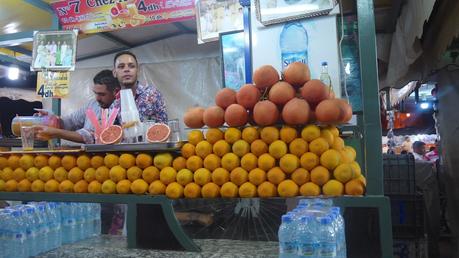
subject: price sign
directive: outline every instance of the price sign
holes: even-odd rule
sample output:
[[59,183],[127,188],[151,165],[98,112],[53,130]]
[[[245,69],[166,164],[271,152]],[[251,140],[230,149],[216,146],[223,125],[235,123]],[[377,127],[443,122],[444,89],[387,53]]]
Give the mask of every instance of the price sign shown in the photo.
[[65,98],[69,93],[69,80],[70,72],[37,72],[37,94],[43,98]]

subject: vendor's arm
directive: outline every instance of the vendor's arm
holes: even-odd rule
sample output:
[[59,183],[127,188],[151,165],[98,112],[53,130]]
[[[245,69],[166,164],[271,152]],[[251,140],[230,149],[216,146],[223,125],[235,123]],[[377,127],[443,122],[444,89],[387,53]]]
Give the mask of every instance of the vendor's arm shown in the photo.
[[91,101],[87,103],[80,108],[74,112],[68,115],[61,117],[61,123],[63,128],[67,130],[74,131],[75,131],[80,128],[83,128],[85,124],[86,114],[86,110],[90,107],[96,106],[97,108],[97,101],[95,106],[94,104],[95,100],[91,100]]
[[57,138],[79,143],[93,143],[93,137],[91,133],[85,129],[81,129],[76,131],[71,131],[44,126],[36,126],[36,138],[39,140],[47,140]]

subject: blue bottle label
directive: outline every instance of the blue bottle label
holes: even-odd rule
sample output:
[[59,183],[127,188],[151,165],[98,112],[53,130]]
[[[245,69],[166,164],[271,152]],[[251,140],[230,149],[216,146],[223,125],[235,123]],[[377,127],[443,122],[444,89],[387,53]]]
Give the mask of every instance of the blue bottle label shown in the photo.
[[298,246],[298,254],[301,256],[309,257],[313,257],[315,254],[315,247],[314,243],[300,243]]
[[19,233],[17,233],[15,237],[17,238],[15,239],[22,239],[23,238],[23,234]]
[[335,257],[336,255],[336,245],[335,243],[323,242],[321,243],[320,244],[320,249],[319,253],[320,257]]
[[281,242],[280,247],[280,253],[295,254],[296,252],[296,247],[295,242]]
[[283,52],[281,57],[282,59],[282,68],[284,69],[291,63],[296,62],[300,62],[306,64],[308,64],[308,57],[307,52],[295,52],[285,53]]

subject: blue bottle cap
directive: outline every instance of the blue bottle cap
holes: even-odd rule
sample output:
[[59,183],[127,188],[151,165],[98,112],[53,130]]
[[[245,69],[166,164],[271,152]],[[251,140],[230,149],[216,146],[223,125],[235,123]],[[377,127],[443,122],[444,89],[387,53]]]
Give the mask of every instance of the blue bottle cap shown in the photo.
[[282,222],[284,222],[288,223],[292,222],[292,217],[288,215],[283,215],[282,218]]
[[304,216],[300,218],[302,224],[303,223],[309,223],[312,219],[312,217],[310,216]]
[[27,211],[28,214],[30,214],[34,212],[34,208],[32,207],[27,207],[26,211]]
[[21,215],[21,211],[17,210],[14,210],[12,213],[13,217],[17,217]]
[[323,66],[325,66],[329,64],[325,61],[320,64]]

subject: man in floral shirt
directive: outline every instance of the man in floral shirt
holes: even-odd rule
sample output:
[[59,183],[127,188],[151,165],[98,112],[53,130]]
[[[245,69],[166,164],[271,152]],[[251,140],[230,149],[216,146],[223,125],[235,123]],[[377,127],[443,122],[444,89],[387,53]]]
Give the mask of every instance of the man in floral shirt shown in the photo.
[[[138,64],[136,56],[132,53],[128,51],[123,51],[116,54],[114,60],[114,68],[113,73],[120,83],[122,89],[131,89],[134,95],[137,108],[138,109],[141,121],[151,120],[162,123],[167,123],[168,119],[165,103],[159,90],[153,86],[142,85],[138,81]],[[117,99],[115,102],[115,107],[120,107],[121,100]]]

